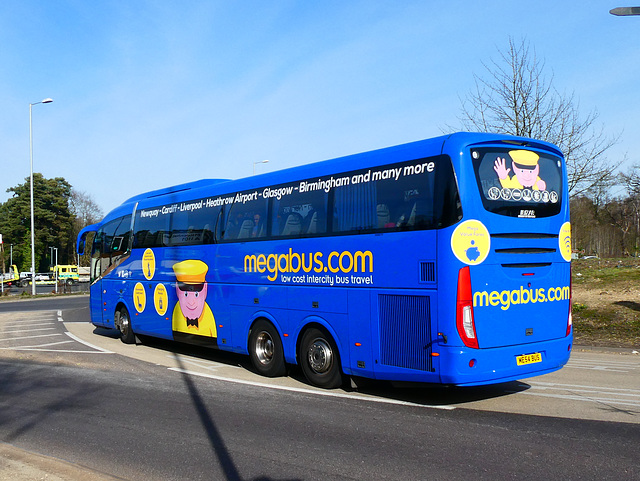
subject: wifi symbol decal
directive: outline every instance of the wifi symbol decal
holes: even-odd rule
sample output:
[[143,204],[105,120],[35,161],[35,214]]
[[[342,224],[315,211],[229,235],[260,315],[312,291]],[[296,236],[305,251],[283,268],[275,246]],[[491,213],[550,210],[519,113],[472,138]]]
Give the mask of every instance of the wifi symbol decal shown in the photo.
[[570,262],[571,258],[572,245],[571,244],[571,230],[569,222],[565,222],[560,228],[559,237],[559,249],[562,256],[565,261]]

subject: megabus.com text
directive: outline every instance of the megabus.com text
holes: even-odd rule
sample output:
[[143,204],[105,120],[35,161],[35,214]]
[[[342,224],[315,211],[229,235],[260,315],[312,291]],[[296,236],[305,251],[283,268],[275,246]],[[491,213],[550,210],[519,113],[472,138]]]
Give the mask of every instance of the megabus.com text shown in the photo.
[[488,291],[475,292],[473,295],[473,307],[498,306],[503,310],[508,310],[512,305],[529,304],[569,300],[571,297],[571,291],[569,286],[531,289],[521,286],[519,289],[487,292]]
[[340,252],[332,251],[325,258],[323,252],[296,253],[290,248],[288,253],[280,254],[271,254],[245,255],[244,260],[244,272],[252,272],[269,273],[267,279],[274,282],[280,273],[297,273],[301,272],[308,273],[312,272],[317,273],[373,273],[373,253],[369,251],[344,251]]

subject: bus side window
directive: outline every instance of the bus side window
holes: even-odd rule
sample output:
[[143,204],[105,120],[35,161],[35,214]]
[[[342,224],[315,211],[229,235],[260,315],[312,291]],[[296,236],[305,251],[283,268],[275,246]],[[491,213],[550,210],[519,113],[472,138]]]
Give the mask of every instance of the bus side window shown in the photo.
[[[133,248],[145,248],[162,247],[168,245],[170,238],[170,227],[169,223],[170,215],[142,216],[142,212],[145,212],[145,209],[141,209],[136,212],[134,227],[134,237]],[[147,208],[146,211],[153,210]]]
[[288,195],[283,197],[279,200],[273,198],[271,212],[271,236],[301,237],[321,235],[327,233],[327,212],[328,194],[322,190],[315,190],[300,193],[294,190]]
[[395,226],[395,224],[391,222],[391,217],[389,207],[385,204],[378,204],[376,209],[377,215],[377,228],[390,228]]
[[354,232],[370,230],[378,227],[378,202],[376,202],[376,182],[342,186],[335,189],[334,208],[334,232]]
[[193,231],[193,238],[192,243],[197,244],[210,244],[214,243],[214,239],[213,230],[221,208],[216,207],[214,208],[207,208],[194,211],[189,214],[189,224],[194,226]]
[[129,248],[130,228],[131,215],[127,215],[114,220],[108,223],[101,229],[102,233],[102,242],[100,256],[100,273],[104,274],[106,270],[118,263],[123,256],[127,254]]
[[267,207],[268,199],[264,198],[253,198],[252,192],[240,193],[241,195],[246,193],[246,198],[252,198],[242,203],[236,202],[229,207],[225,208],[226,219],[225,226],[222,236],[223,241],[244,241],[266,237],[265,221],[267,217]]
[[176,212],[171,215],[171,222],[170,231],[163,236],[167,245],[175,246],[190,245],[198,245],[214,243],[213,229],[212,226],[215,225],[220,208],[201,208],[188,211]]
[[111,249],[112,256],[121,256],[128,252],[130,247],[129,245],[130,241],[131,233],[130,229],[131,225],[131,215],[127,215],[119,219],[119,224],[116,228]]
[[104,239],[103,230],[101,227],[95,234],[92,242],[91,261],[91,266],[90,277],[91,283],[100,276],[102,272],[102,263],[101,258],[103,250]]
[[296,212],[291,212],[287,214],[281,233],[280,231],[280,236],[299,236],[302,232],[302,216]]
[[102,274],[111,266],[112,262],[111,250],[113,245],[115,231],[119,223],[120,219],[117,219],[104,225],[103,230],[103,248],[100,257],[101,268],[100,269]]

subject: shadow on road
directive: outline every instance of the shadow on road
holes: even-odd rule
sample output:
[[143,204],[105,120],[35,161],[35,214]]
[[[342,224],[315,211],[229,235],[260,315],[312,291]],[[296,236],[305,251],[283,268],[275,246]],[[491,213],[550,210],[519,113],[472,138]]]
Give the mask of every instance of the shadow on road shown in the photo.
[[[463,405],[467,403],[506,396],[530,389],[530,385],[519,381],[514,381],[484,386],[464,387],[457,387],[423,383],[396,383],[358,378],[354,378],[357,387],[348,387],[348,380],[343,390],[347,392],[357,392],[382,398],[413,403],[419,405]],[[142,337],[143,342],[147,345],[164,350],[171,353],[175,356],[184,355],[232,366],[238,366],[257,374],[247,356],[212,349],[153,338]],[[299,367],[294,365],[288,365],[288,376],[302,384],[308,386],[308,382]]]
[[[514,381],[484,386],[464,387],[444,386],[435,384],[403,382],[399,383],[358,378],[353,378],[357,387],[349,387],[345,384],[344,391],[348,392],[353,391],[382,398],[412,403],[423,406],[453,405],[464,407],[466,403],[512,395],[529,389],[531,385],[518,381]],[[163,350],[173,355],[180,362],[179,355],[183,355],[233,366],[238,366],[257,374],[250,362],[248,356],[187,344],[162,339],[139,336],[141,341],[147,346]],[[307,381],[299,367],[294,365],[288,365],[288,376],[304,385],[309,385]],[[94,333],[106,337],[119,338],[118,331],[113,329],[95,328]]]
[[375,381],[368,381],[362,386],[358,386],[357,391],[365,394],[423,405],[442,406],[446,405],[463,407],[467,403],[501,397],[510,395],[530,389],[530,385],[519,381],[515,381],[489,385],[468,387],[447,386],[419,383],[395,383]]
[[[174,357],[180,369],[183,379],[188,390],[193,404],[199,416],[202,425],[208,437],[212,449],[218,460],[227,481],[241,481],[242,479],[239,472],[211,415],[194,382],[188,374],[180,356],[176,354]],[[272,481],[272,477],[260,476],[253,481]],[[290,481],[297,481],[292,478]]]
[[70,411],[82,404],[84,399],[99,394],[102,388],[95,388],[84,383],[79,383],[75,389],[70,389],[66,386],[60,385],[56,377],[51,375],[50,369],[27,362],[23,363],[0,362],[0,402],[5,398],[19,398],[28,399],[31,392],[47,390],[50,399],[45,404],[39,404],[38,399],[19,407],[21,415],[15,417],[15,409],[0,409],[0,426],[10,429],[1,441],[13,444],[25,434],[42,424],[50,417],[58,415],[63,411]]

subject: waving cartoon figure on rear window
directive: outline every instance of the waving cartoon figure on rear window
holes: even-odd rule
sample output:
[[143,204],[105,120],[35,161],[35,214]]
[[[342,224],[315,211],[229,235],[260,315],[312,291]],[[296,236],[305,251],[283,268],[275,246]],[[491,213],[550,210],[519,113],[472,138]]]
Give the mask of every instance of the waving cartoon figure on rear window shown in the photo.
[[539,177],[540,168],[538,164],[539,159],[539,155],[531,151],[525,150],[513,150],[508,152],[511,158],[514,175],[509,177],[511,169],[507,168],[506,158],[497,158],[494,164],[494,169],[498,175],[502,188],[508,188],[521,189],[528,188],[542,191],[546,189],[546,182]]

